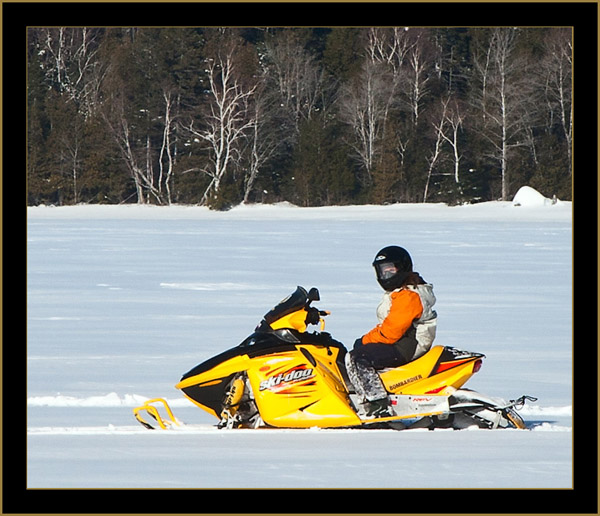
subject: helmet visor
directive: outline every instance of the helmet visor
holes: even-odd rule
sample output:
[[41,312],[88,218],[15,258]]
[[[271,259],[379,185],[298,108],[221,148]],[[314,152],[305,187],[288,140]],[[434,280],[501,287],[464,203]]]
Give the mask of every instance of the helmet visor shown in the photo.
[[379,263],[374,266],[378,280],[385,280],[389,279],[393,277],[398,273],[398,269],[394,263],[390,262],[386,262],[382,263]]

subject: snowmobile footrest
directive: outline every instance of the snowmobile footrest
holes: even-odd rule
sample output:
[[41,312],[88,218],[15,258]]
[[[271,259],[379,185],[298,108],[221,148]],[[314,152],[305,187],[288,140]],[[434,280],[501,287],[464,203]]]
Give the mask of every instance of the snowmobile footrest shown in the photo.
[[[143,405],[142,405],[133,409],[134,415],[137,421],[141,423],[146,428],[152,430],[156,428],[153,426],[141,416],[140,412],[145,412],[155,420],[162,429],[166,429],[174,425],[178,426],[180,423],[174,416],[172,411],[167,402],[161,398],[148,399]],[[159,412],[157,407],[153,404],[157,403],[162,404],[167,414],[166,418],[162,417]]]

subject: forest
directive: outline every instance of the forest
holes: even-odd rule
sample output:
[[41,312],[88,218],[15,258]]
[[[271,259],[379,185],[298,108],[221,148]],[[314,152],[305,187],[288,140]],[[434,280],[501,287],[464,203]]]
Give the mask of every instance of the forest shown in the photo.
[[375,27],[208,27],[186,28],[113,27],[29,27],[27,33],[27,204],[140,203],[204,205],[220,211],[242,203],[269,203],[285,201],[301,206],[438,202],[454,204],[510,199],[521,186],[530,185],[549,197],[572,200],[572,30],[568,27],[536,28],[513,27],[465,28]]

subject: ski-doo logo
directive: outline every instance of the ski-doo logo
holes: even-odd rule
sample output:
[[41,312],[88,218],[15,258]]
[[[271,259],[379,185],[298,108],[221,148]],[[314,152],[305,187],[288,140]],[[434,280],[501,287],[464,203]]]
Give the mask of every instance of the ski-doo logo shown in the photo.
[[292,384],[311,378],[313,376],[313,369],[301,365],[290,370],[270,377],[265,380],[261,381],[259,388],[260,391],[267,390],[278,391]]

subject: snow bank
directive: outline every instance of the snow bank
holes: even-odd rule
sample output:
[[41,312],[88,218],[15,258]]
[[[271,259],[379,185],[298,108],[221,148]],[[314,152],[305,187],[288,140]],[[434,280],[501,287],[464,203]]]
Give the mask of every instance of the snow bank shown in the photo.
[[528,186],[523,186],[518,191],[513,199],[513,206],[548,206],[562,204],[562,201],[557,200],[555,196],[553,199],[546,198],[538,191]]
[[[384,221],[406,220],[423,221],[453,221],[460,222],[474,219],[483,220],[519,220],[528,221],[551,220],[566,220],[571,217],[572,202],[558,201],[555,205],[547,198],[547,202],[535,202],[545,198],[529,187],[523,187],[512,202],[493,201],[469,205],[451,206],[442,203],[432,204],[414,204],[406,203],[381,206],[376,205],[310,207],[298,207],[289,203],[265,204],[241,204],[226,212],[212,211],[202,206],[178,205],[164,206],[131,204],[127,205],[110,205],[42,206],[28,207],[27,214],[29,220],[47,219],[126,220],[271,220],[316,220],[339,221],[361,221],[374,218]],[[522,209],[522,207],[537,208],[546,206],[553,209]]]

